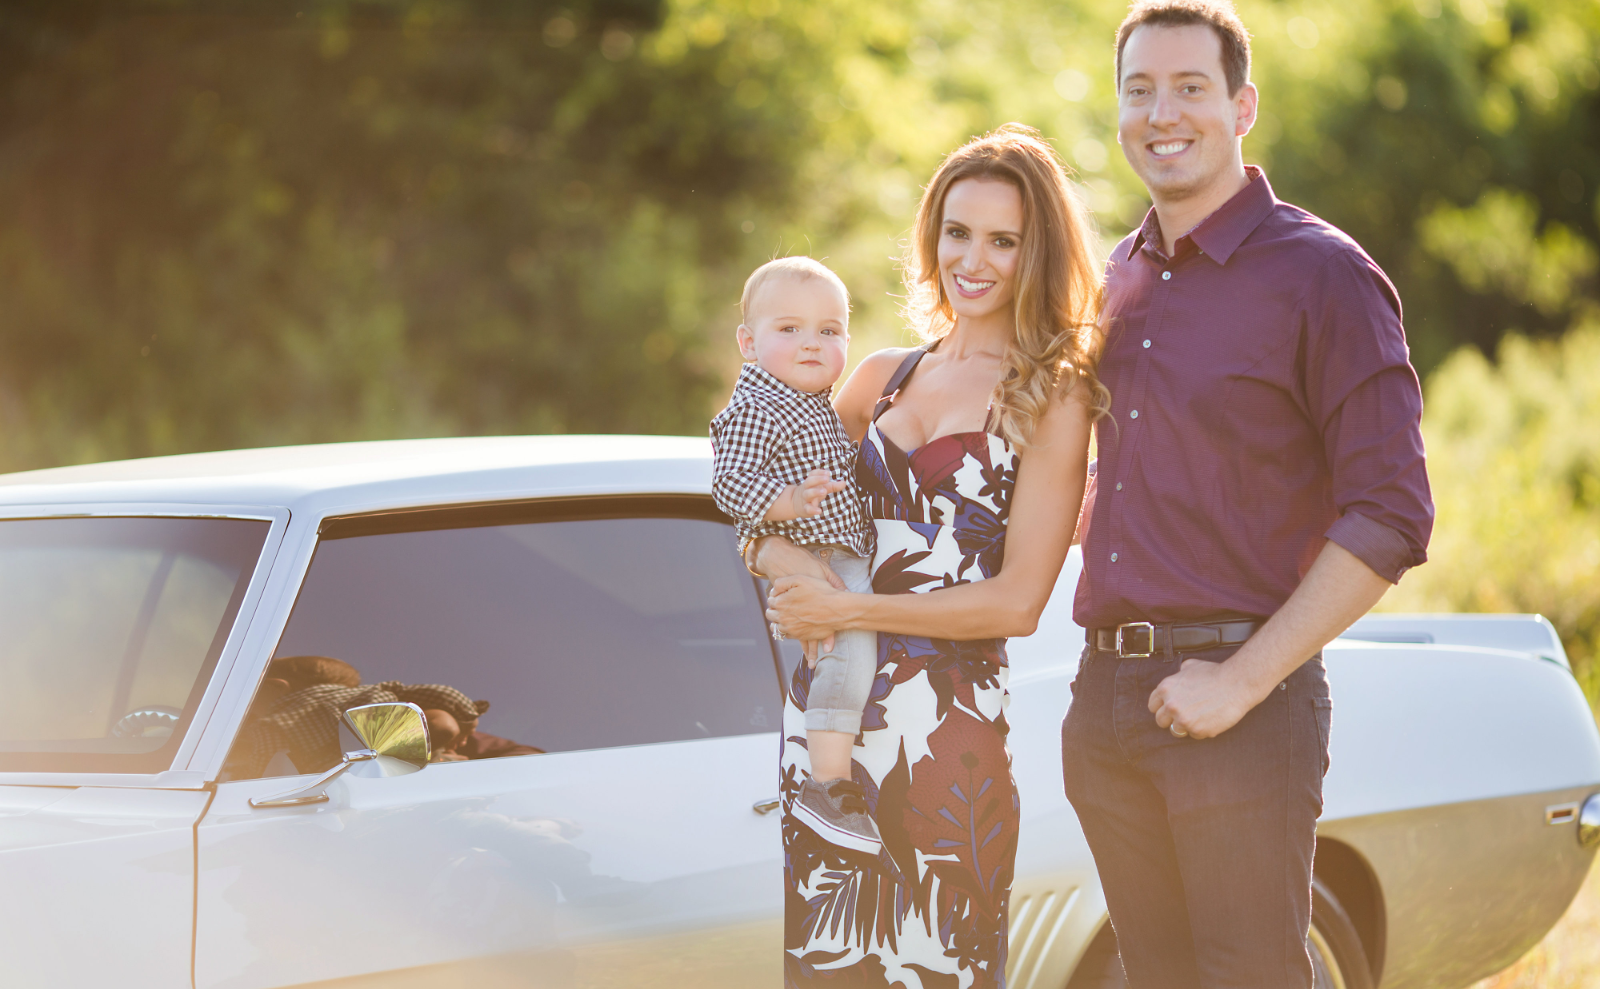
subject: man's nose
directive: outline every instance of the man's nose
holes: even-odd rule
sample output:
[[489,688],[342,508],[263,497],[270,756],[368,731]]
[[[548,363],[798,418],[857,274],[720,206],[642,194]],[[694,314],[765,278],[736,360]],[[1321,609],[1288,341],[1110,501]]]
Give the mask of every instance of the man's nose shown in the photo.
[[1167,126],[1177,123],[1181,117],[1173,94],[1169,90],[1159,89],[1151,102],[1149,120],[1150,124],[1157,126]]

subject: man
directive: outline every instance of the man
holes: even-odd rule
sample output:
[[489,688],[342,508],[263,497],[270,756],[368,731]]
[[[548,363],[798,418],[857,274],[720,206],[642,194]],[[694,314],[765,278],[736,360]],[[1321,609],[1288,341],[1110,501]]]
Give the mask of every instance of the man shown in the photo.
[[1109,259],[1102,378],[1114,396],[1111,415],[1097,424],[1098,473],[1074,615],[1090,636],[1063,733],[1064,781],[1099,867],[1127,979],[1134,989],[1309,987],[1310,880],[1332,708],[1320,649],[1375,604],[1404,571],[1423,562],[1433,519],[1420,432],[1421,396],[1405,343],[1398,296],[1378,266],[1344,233],[1275,197],[1261,170],[1243,165],[1240,141],[1255,121],[1259,93],[1249,81],[1249,36],[1226,0],[1139,0],[1118,32],[1119,142],[1155,204],[1141,227],[1118,245]]

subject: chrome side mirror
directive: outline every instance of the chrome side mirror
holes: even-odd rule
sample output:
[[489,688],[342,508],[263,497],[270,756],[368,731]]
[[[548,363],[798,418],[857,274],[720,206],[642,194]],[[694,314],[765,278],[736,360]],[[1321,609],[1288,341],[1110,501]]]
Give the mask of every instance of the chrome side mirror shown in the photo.
[[250,806],[259,808],[307,805],[327,801],[326,786],[348,769],[363,777],[385,777],[409,774],[423,768],[431,759],[431,745],[423,711],[417,705],[409,703],[376,703],[348,709],[341,717],[340,736],[344,752],[340,763],[309,784],[275,796],[249,799]]
[[1581,845],[1585,847],[1600,845],[1600,792],[1589,797],[1583,805],[1578,818],[1578,839]]

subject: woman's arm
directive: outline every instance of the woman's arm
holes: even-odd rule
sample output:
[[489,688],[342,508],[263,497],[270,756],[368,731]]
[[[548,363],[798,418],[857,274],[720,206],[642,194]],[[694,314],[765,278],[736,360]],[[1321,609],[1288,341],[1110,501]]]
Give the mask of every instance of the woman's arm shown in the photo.
[[1090,413],[1082,389],[1076,388],[1052,402],[1021,462],[1009,514],[1006,546],[1001,573],[981,581],[927,593],[872,595],[845,593],[803,576],[775,580],[769,600],[768,617],[793,638],[817,638],[822,631],[856,628],[957,640],[1031,635],[1053,589],[1074,534],[1086,480]]

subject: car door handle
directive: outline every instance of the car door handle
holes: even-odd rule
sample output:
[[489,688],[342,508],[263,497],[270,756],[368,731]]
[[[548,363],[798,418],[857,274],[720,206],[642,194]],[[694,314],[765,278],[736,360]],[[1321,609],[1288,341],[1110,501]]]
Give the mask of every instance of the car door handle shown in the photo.
[[767,799],[759,800],[752,805],[752,810],[759,815],[766,815],[778,809],[781,803],[781,797],[774,797]]

